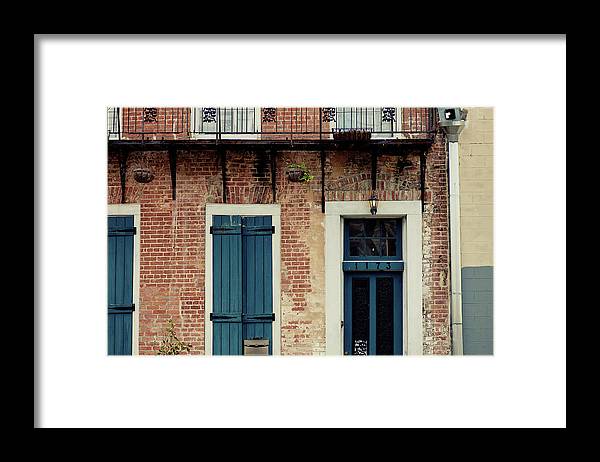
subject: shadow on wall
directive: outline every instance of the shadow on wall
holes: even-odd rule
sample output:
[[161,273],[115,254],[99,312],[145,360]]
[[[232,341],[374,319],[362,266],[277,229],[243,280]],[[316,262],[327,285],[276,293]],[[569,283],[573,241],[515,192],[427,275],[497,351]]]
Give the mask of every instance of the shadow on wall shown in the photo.
[[482,266],[480,267],[463,267],[461,272],[462,280],[463,355],[493,355],[493,266]]

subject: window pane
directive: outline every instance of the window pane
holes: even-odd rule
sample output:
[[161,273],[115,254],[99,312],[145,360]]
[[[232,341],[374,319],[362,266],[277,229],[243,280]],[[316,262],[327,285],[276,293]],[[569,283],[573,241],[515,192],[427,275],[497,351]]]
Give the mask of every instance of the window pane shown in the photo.
[[351,239],[350,242],[350,256],[366,256],[368,255],[367,251],[366,242],[364,239]]
[[381,220],[367,220],[365,225],[366,229],[366,235],[370,237],[378,237],[382,235],[382,231]]
[[348,226],[349,228],[349,233],[350,237],[363,236],[365,236],[364,223],[365,222],[349,222]]
[[369,331],[369,305],[370,303],[369,278],[352,278],[352,355],[368,355]]
[[396,237],[397,229],[397,223],[394,221],[386,221],[384,224],[385,232],[385,236],[388,237]]
[[386,256],[396,256],[396,239],[384,239],[380,242],[382,242],[381,251],[381,255]]
[[366,239],[365,244],[366,242],[366,247],[367,255],[370,256],[380,256],[381,254],[381,241],[378,239]]

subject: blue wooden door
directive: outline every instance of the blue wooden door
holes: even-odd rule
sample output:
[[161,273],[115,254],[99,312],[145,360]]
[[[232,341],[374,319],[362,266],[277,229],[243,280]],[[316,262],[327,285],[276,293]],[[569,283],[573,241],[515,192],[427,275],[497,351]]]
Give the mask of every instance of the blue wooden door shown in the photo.
[[133,260],[135,227],[133,216],[108,216],[108,355],[132,355],[132,339],[133,313],[135,306],[133,300]]
[[344,355],[401,355],[403,351],[402,342],[403,325],[402,312],[402,274],[404,267],[402,257],[400,220],[394,219],[345,220],[345,230],[344,260],[342,266],[344,273]]
[[269,340],[269,354],[272,354],[272,322],[274,318],[272,302],[272,235],[271,216],[246,217],[236,216],[213,216],[213,224],[211,230],[213,237],[213,311],[210,318],[213,328],[213,355],[243,355],[243,340],[259,338]]

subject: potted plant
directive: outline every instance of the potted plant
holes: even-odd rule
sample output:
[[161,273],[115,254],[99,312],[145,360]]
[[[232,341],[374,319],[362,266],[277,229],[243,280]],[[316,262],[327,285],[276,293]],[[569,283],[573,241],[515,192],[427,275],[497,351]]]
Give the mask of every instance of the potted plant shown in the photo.
[[179,355],[182,351],[189,352],[192,346],[191,344],[184,343],[176,336],[174,326],[173,320],[169,318],[166,330],[165,335],[161,341],[157,354],[160,355]]
[[304,163],[291,163],[287,165],[287,171],[286,169],[288,179],[293,182],[309,182],[314,179],[314,175],[311,175],[308,169]]

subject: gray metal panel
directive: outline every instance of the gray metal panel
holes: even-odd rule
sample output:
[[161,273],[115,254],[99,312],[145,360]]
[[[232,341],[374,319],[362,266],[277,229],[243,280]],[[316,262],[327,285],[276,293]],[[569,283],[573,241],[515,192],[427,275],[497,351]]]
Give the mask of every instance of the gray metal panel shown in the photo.
[[462,268],[462,298],[463,344],[463,354],[468,355],[493,355],[493,267],[487,266],[485,267],[468,267]]

